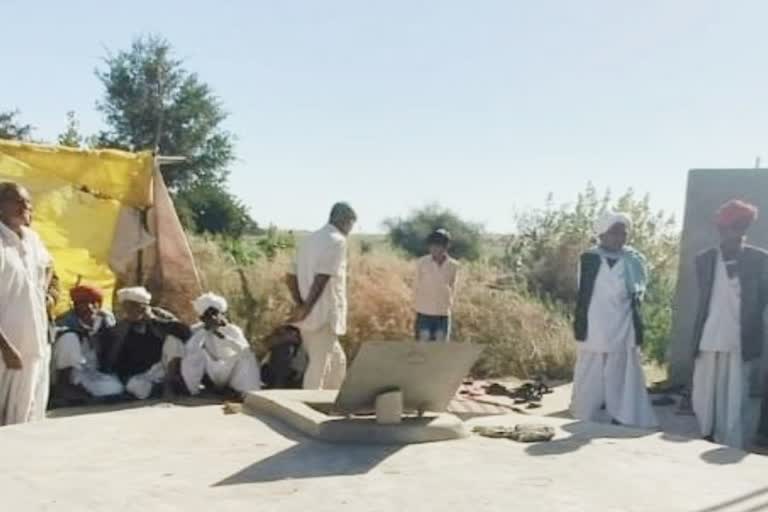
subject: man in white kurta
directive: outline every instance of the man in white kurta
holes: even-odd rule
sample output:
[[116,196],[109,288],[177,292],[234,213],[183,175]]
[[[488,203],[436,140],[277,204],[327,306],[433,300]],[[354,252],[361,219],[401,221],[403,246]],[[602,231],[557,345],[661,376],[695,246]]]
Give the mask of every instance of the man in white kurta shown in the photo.
[[356,214],[347,203],[338,203],[333,207],[328,224],[305,238],[297,251],[293,273],[288,275],[288,285],[297,306],[292,319],[293,324],[300,329],[303,347],[308,356],[309,362],[303,381],[305,389],[339,389],[346,375],[346,357],[338,338],[346,333],[347,321],[347,296],[346,283],[347,261],[347,237],[356,222]]
[[0,183],[0,353],[0,426],[44,419],[48,399],[50,350],[48,342],[48,320],[46,306],[46,295],[52,262],[49,254],[38,236],[29,226],[31,218],[31,200],[28,192],[20,186],[10,183]]
[[592,253],[597,266],[591,296],[586,309],[588,329],[584,338],[579,344],[575,369],[571,410],[575,418],[585,421],[596,421],[607,420],[624,425],[651,429],[658,425],[646,388],[640,349],[637,343],[632,300],[627,284],[627,278],[630,262],[624,247],[626,232],[630,225],[628,217],[622,214],[606,214],[596,225],[596,233],[601,239],[601,245],[613,237],[612,246]]
[[[764,341],[762,335],[765,292],[743,287],[764,288],[767,255],[764,251],[744,244],[746,232],[757,216],[757,207],[735,200],[723,205],[715,218],[720,234],[721,246],[698,255],[696,264],[700,290],[700,309],[697,321],[697,354],[693,375],[692,405],[704,437],[717,443],[737,448],[746,448],[752,443],[760,417],[760,398],[751,394],[751,384],[759,366]],[[744,302],[746,296],[750,302]]]
[[227,310],[227,301],[222,297],[212,293],[207,293],[194,300],[193,305],[202,322],[192,326],[192,334],[185,346],[185,352],[181,364],[181,373],[188,390],[193,395],[199,394],[204,376],[208,377],[217,389],[230,389],[240,393],[261,389],[261,381],[259,363],[241,329],[227,320],[224,315]]
[[70,291],[73,308],[59,319],[53,351],[53,367],[55,371],[54,388],[54,397],[63,400],[107,397],[121,395],[125,388],[117,376],[100,371],[100,336],[105,330],[113,328],[117,322],[110,311],[102,309],[103,293],[94,286],[78,285]]
[[694,371],[692,403],[702,434],[718,443],[738,448],[745,448],[745,441],[750,440],[757,426],[759,401],[750,397],[750,378],[755,368],[755,361],[742,361],[740,337],[740,285],[738,276],[729,277],[721,255],[717,264],[708,318],[705,324]]

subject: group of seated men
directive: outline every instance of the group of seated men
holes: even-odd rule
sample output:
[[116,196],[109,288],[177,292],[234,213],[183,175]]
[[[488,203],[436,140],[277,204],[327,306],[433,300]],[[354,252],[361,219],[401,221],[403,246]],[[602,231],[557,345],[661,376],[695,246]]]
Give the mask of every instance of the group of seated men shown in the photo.
[[120,314],[119,320],[103,307],[103,291],[91,286],[79,285],[69,291],[73,309],[56,320],[52,360],[54,404],[67,405],[94,401],[129,398],[142,399],[159,396],[180,395],[198,395],[203,389],[230,394],[238,394],[259,389],[261,385],[259,362],[240,329],[226,319],[227,305],[226,299],[211,293],[204,294],[192,302],[200,321],[190,327],[165,310],[151,306],[151,294],[142,287],[123,288],[117,292]]

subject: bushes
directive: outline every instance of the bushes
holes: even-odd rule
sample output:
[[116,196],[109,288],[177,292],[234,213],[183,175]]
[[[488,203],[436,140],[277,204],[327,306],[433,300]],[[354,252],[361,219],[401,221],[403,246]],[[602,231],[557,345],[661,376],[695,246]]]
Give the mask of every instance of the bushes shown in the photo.
[[[456,339],[485,345],[486,349],[475,368],[475,374],[482,376],[510,376],[527,377],[540,374],[556,377],[568,376],[572,367],[574,348],[568,323],[563,316],[525,293],[492,289],[489,285],[495,282],[498,271],[487,264],[472,263],[464,266],[461,281],[461,293],[454,316]],[[247,262],[238,263],[213,240],[193,237],[191,242],[196,260],[208,288],[227,297],[230,302],[230,315],[243,329],[260,354],[264,351],[259,342],[275,327],[287,318],[293,305],[282,278],[290,267],[290,251],[279,251],[273,259],[259,257]],[[370,340],[412,340],[412,296],[413,264],[390,250],[363,251],[358,244],[352,243],[350,253],[348,334],[342,340],[348,353],[354,354],[362,342]]]
[[420,210],[415,211],[407,218],[390,219],[384,223],[389,231],[389,237],[391,244],[395,247],[403,250],[411,256],[417,257],[426,253],[426,239],[435,230],[439,228],[447,229],[451,234],[453,238],[451,253],[454,257],[461,259],[476,260],[481,257],[483,231],[482,226],[464,221],[451,211],[432,205]]
[[510,238],[500,264],[506,268],[519,273],[529,292],[545,300],[555,302],[571,312],[575,301],[577,268],[579,254],[592,244],[592,223],[599,214],[609,208],[626,212],[632,217],[634,225],[629,242],[647,256],[651,275],[645,306],[647,330],[645,350],[648,357],[658,362],[664,362],[671,321],[671,302],[674,291],[679,237],[674,219],[663,212],[653,212],[646,197],[638,200],[631,190],[614,201],[609,194],[600,196],[590,184],[573,205],[555,206],[550,197],[545,208],[522,216],[518,220],[518,233]]
[[[591,186],[572,205],[554,206],[551,199],[545,208],[518,218],[518,234],[509,237],[498,255],[464,263],[460,280],[460,291],[454,314],[454,335],[457,340],[478,343],[486,347],[474,370],[475,375],[487,377],[501,376],[567,378],[571,372],[576,351],[569,318],[575,298],[577,257],[590,243],[591,225],[597,214],[609,206],[629,213],[636,223],[630,242],[647,255],[652,276],[646,300],[646,356],[658,362],[664,361],[669,333],[676,267],[678,237],[673,219],[651,210],[647,198],[637,199],[631,191],[614,201],[609,195],[600,197]],[[208,286],[231,300],[231,317],[242,326],[254,345],[287,318],[293,306],[283,280],[289,268],[294,237],[271,230],[265,236],[240,239],[235,242],[193,237],[193,252]],[[350,242],[349,311],[348,333],[342,341],[352,356],[365,340],[404,340],[412,338],[412,299],[413,263],[369,237]],[[457,256],[479,259],[481,228],[460,222],[453,214],[431,207],[414,214],[406,220],[391,221],[390,241],[410,254],[421,254],[427,233],[440,225],[452,231],[457,240],[465,240],[465,245],[457,243]]]
[[178,192],[175,196],[175,202],[181,221],[186,228],[198,233],[220,234],[232,237],[239,237],[245,234],[257,232],[258,228],[255,222],[251,219],[246,206],[222,186],[203,183],[191,187]]

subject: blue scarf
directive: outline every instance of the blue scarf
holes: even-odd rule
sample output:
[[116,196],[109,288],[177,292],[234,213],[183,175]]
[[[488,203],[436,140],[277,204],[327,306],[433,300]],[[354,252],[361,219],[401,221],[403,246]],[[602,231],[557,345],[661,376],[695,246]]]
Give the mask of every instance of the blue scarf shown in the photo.
[[642,300],[646,291],[648,282],[648,275],[646,258],[638,251],[630,246],[626,246],[619,251],[609,251],[601,247],[597,246],[588,250],[588,252],[606,258],[623,261],[624,263],[624,272],[627,291],[630,297],[638,300]]

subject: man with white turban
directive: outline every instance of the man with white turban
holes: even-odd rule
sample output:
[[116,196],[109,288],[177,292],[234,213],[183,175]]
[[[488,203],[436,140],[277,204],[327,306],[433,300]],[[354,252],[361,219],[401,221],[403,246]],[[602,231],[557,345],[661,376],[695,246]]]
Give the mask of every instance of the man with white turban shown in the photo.
[[102,367],[104,372],[116,374],[125,385],[125,390],[140,400],[149,398],[159,385],[164,385],[164,393],[171,394],[183,389],[179,384],[181,377],[179,372],[181,358],[184,354],[184,343],[190,336],[190,328],[167,311],[150,306],[152,295],[142,287],[132,287],[119,290],[117,296],[120,306],[122,317],[113,328],[106,330],[101,337],[102,347]]
[[[751,393],[752,376],[758,371],[763,350],[765,330],[763,317],[768,301],[768,252],[746,244],[746,232],[758,217],[758,208],[737,199],[724,204],[716,214],[715,223],[720,239],[719,246],[705,251],[696,257],[696,271],[699,288],[698,312],[694,326],[694,345],[696,352],[692,394],[692,404],[703,436],[715,442],[737,448],[747,449],[755,437],[761,401]],[[768,426],[764,421],[761,431]]]
[[192,335],[185,347],[185,354],[181,363],[181,373],[188,391],[193,395],[198,395],[204,378],[206,375],[218,390],[230,389],[240,393],[261,389],[261,381],[259,363],[241,329],[228,321],[225,315],[228,308],[227,302],[223,297],[207,292],[193,301],[193,306],[200,319],[200,323],[192,326]]
[[658,425],[646,388],[640,349],[643,339],[643,322],[640,308],[648,279],[645,259],[639,252],[625,245],[632,222],[626,214],[606,211],[595,223],[594,230],[600,243],[581,255],[577,301],[574,324],[575,337],[579,344],[575,370],[571,411],[576,418],[585,421],[598,421],[605,419],[617,424],[643,428],[653,428]]

